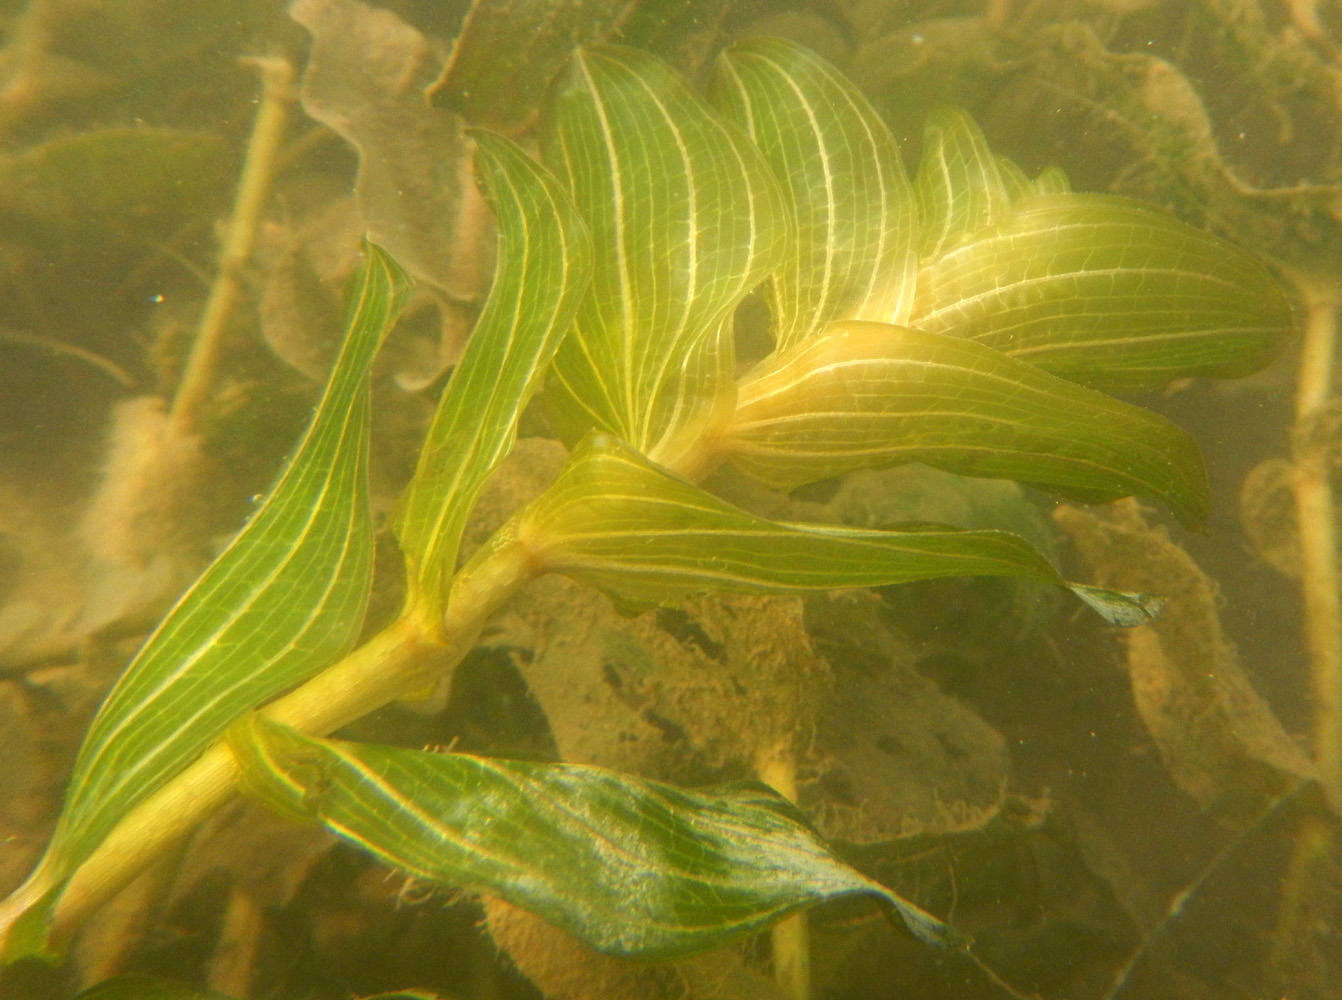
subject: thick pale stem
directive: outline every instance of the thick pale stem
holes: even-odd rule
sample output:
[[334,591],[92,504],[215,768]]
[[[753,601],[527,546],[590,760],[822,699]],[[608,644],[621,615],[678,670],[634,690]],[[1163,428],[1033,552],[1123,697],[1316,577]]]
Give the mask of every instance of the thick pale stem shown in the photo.
[[[808,921],[805,912],[798,912],[775,924],[771,932],[773,965],[775,981],[788,1000],[811,1000],[811,953]],[[795,804],[797,799],[796,776],[796,762],[790,739],[759,753],[755,765],[758,777]]]
[[218,270],[169,414],[171,430],[186,434],[195,426],[199,412],[209,394],[222,343],[235,305],[243,290],[242,273],[253,251],[279,148],[286,130],[289,108],[294,101],[293,70],[288,60],[275,58],[254,60],[261,73],[263,89],[225,239],[221,250]]
[[1296,403],[1294,435],[1294,490],[1300,542],[1306,640],[1314,688],[1315,752],[1320,777],[1328,788],[1337,788],[1342,781],[1342,602],[1339,598],[1334,500],[1329,479],[1329,441],[1321,426],[1333,391],[1331,381],[1339,297],[1336,282],[1297,277],[1296,284],[1306,304],[1306,323]]
[[[451,669],[469,652],[486,620],[530,578],[533,572],[522,548],[502,542],[483,552],[457,576],[443,623],[425,620],[413,603],[397,621],[331,668],[261,710],[264,715],[314,735],[326,734],[422,687],[429,678]],[[52,942],[61,942],[160,854],[227,803],[239,790],[239,769],[230,751],[219,743],[130,813],[75,873],[64,890],[55,911],[51,933]],[[0,921],[0,940],[9,924],[51,887],[39,887],[24,895],[22,890],[8,901],[9,921]]]

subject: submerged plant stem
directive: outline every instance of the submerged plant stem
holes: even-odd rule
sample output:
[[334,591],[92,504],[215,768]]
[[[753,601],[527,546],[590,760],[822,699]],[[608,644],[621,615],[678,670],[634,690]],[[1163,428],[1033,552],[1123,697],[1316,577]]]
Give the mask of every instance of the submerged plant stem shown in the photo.
[[[787,917],[775,924],[771,931],[772,957],[775,982],[788,1000],[810,1000],[812,993],[810,936],[807,914],[803,911]],[[796,759],[789,738],[776,746],[764,749],[757,757],[755,766],[758,777],[794,804],[797,800],[796,775]]]
[[[1326,794],[1333,799],[1342,791],[1342,598],[1339,594],[1335,502],[1330,481],[1330,435],[1324,426],[1333,392],[1332,380],[1339,302],[1338,280],[1294,273],[1291,277],[1306,307],[1304,338],[1297,389],[1292,444],[1293,456],[1292,481],[1296,510],[1307,651],[1313,684],[1315,767]],[[1282,967],[1299,941],[1304,940],[1310,894],[1321,868],[1330,866],[1334,839],[1329,826],[1315,817],[1307,817],[1293,842],[1291,862],[1282,886],[1282,904],[1277,919],[1273,964]]]
[[1329,437],[1323,424],[1332,395],[1331,374],[1334,361],[1339,301],[1336,282],[1314,277],[1295,276],[1295,283],[1306,305],[1306,320],[1293,430],[1294,471],[1293,484],[1300,541],[1306,641],[1314,690],[1314,750],[1320,778],[1330,790],[1342,784],[1342,612],[1337,564],[1335,503],[1329,479]]
[[176,432],[189,432],[195,425],[202,406],[209,395],[222,343],[235,305],[242,292],[242,272],[251,256],[279,150],[286,131],[289,109],[294,101],[293,68],[286,59],[270,58],[254,60],[262,77],[262,93],[219,262],[218,273],[205,306],[189,356],[171,406],[170,425]]
[[[426,680],[452,669],[472,648],[486,619],[532,576],[517,546],[499,545],[474,560],[458,575],[443,623],[426,619],[413,600],[395,622],[326,671],[261,710],[263,715],[312,735],[325,735],[423,686]],[[130,813],[77,870],[62,893],[53,917],[51,940],[62,942],[163,852],[224,806],[239,790],[240,770],[231,752],[221,741]],[[14,914],[37,900],[26,896]]]

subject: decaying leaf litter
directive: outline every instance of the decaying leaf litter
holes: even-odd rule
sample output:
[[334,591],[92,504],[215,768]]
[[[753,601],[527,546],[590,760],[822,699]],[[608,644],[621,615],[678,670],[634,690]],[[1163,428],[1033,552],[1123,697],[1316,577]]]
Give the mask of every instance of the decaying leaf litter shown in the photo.
[[[1265,11],[1249,3],[1207,2],[1173,13],[1141,5],[1094,4],[1085,20],[1071,20],[1045,5],[992,4],[986,12],[969,3],[964,10],[927,9],[892,15],[876,5],[855,4],[822,16],[801,11],[770,19],[768,31],[791,30],[810,43],[818,36],[838,38],[836,56],[897,123],[904,114],[919,121],[929,105],[945,99],[970,108],[989,131],[994,147],[1032,166],[1028,150],[1057,148],[1051,129],[1060,117],[1040,114],[1040,103],[1063,104],[1062,120],[1085,121],[1099,133],[1093,157],[1046,157],[1063,163],[1078,188],[1114,188],[1147,196],[1270,256],[1316,283],[1335,266],[1336,151],[1326,144],[1331,132],[1300,128],[1305,112],[1338,107],[1335,76],[1326,56],[1334,47],[1327,30],[1335,13],[1324,4]],[[257,324],[250,311],[255,302],[287,302],[286,309],[262,311],[263,334],[270,343],[285,341],[309,323],[292,317],[327,316],[327,341],[336,337],[329,318],[338,314],[339,287],[354,261],[358,238],[366,228],[411,226],[407,239],[423,238],[417,227],[453,232],[465,226],[465,243],[485,247],[493,243],[460,201],[448,208],[449,219],[402,212],[395,203],[374,207],[377,182],[363,169],[357,207],[343,197],[353,160],[337,142],[316,131],[292,137],[298,158],[281,173],[259,236],[263,263],[268,247],[277,261],[268,272],[247,274],[248,295],[231,332],[238,367],[227,369],[198,431],[210,464],[203,466],[190,449],[184,466],[211,483],[228,481],[234,500],[221,511],[190,509],[200,491],[182,490],[187,509],[169,507],[166,523],[149,524],[155,554],[168,551],[182,564],[174,570],[134,565],[98,567],[88,544],[70,530],[95,483],[87,471],[51,476],[52,453],[38,443],[18,450],[14,482],[29,483],[39,467],[46,482],[68,480],[55,499],[38,491],[52,486],[18,489],[4,540],[18,567],[38,566],[38,574],[9,572],[0,622],[10,623],[16,652],[4,680],[18,747],[31,746],[31,758],[52,769],[83,720],[67,721],[65,712],[90,712],[138,636],[218,543],[246,513],[247,498],[265,486],[282,443],[269,438],[293,439],[312,396],[313,386],[287,369],[286,350],[276,347],[279,365],[256,350]],[[1077,664],[1067,656],[1067,645],[1083,645],[1091,656],[1116,655],[1099,640],[1076,636],[1079,625],[1055,620],[1019,639],[1011,656],[1037,665],[1003,663],[1003,649],[985,649],[982,637],[954,634],[954,625],[920,635],[909,622],[918,597],[895,593],[860,611],[802,609],[795,601],[760,605],[766,634],[807,624],[806,615],[840,617],[845,667],[897,673],[891,688],[900,691],[899,671],[910,675],[903,692],[924,685],[913,672],[920,664],[959,699],[921,713],[932,740],[955,760],[972,759],[984,772],[967,783],[979,797],[952,784],[946,800],[907,806],[907,812],[877,824],[884,838],[956,830],[965,824],[946,817],[969,817],[971,827],[1002,816],[1008,787],[1034,792],[1052,788],[1057,814],[1078,816],[1075,830],[1042,832],[1035,818],[1016,822],[1015,850],[1033,850],[1035,871],[1056,871],[1056,853],[1081,861],[1082,885],[1106,884],[1108,893],[1144,895],[1114,882],[1136,847],[1094,834],[1095,809],[1105,806],[1087,795],[1088,782],[1104,780],[1073,765],[1079,760],[1102,760],[1123,776],[1123,766],[1101,753],[1090,759],[1061,741],[1051,762],[1047,750],[1026,750],[1006,764],[1000,747],[1004,734],[1021,742],[1033,706],[1063,707],[1065,720],[1090,717],[1103,740],[1120,727],[1137,750],[1152,746],[1132,722],[1125,692],[1092,663]],[[148,120],[168,129],[179,112],[169,146],[146,155],[171,165],[166,175],[190,175],[204,191],[185,204],[164,196],[166,181],[154,188],[153,171],[133,166],[126,173],[147,184],[147,191],[125,183],[109,187],[128,192],[125,204],[67,207],[60,219],[77,218],[100,246],[127,230],[136,236],[129,260],[99,262],[99,269],[66,268],[96,292],[87,299],[119,305],[122,324],[87,315],[61,280],[33,280],[32,255],[48,252],[56,224],[40,217],[20,227],[7,259],[7,282],[22,289],[15,315],[4,322],[27,336],[32,330],[54,346],[37,356],[22,354],[22,370],[44,370],[48,395],[66,403],[72,392],[90,397],[89,406],[59,416],[68,440],[77,441],[69,465],[97,468],[106,403],[123,392],[103,367],[87,366],[59,349],[67,340],[133,375],[143,416],[117,439],[121,447],[152,430],[156,399],[169,399],[186,341],[215,266],[214,221],[229,214],[229,187],[243,148],[241,127],[219,131],[203,112],[158,108]],[[194,52],[206,51],[194,29],[158,64],[107,72],[107,57],[62,50],[62,25],[75,15],[59,2],[35,4],[14,22],[10,79],[24,80],[25,88],[12,86],[6,127],[14,139],[13,170],[19,178],[34,177],[27,202],[16,196],[6,216],[31,220],[32,206],[60,205],[42,189],[79,189],[62,171],[93,170],[125,137],[115,129],[97,125],[136,100],[120,77],[172,79]],[[593,660],[591,688],[627,719],[623,734],[637,726],[635,744],[656,746],[670,775],[694,782],[732,776],[749,762],[695,732],[704,720],[693,708],[695,697],[706,698],[714,713],[723,712],[723,700],[713,698],[713,665],[734,659],[721,634],[723,617],[741,613],[709,603],[689,608],[686,619],[623,620],[600,607],[600,636],[578,635],[574,647]],[[476,308],[488,270],[487,253],[454,253],[437,277],[419,276],[434,291],[414,306],[416,322],[379,379],[380,404],[392,410],[387,442],[373,451],[384,465],[383,511],[413,456],[413,441],[430,408],[410,391],[431,381],[459,351],[461,319]],[[1178,786],[1195,794],[1203,805],[1243,791],[1224,771],[1226,756],[1271,764],[1263,806],[1295,776],[1309,770],[1300,746],[1273,724],[1254,725],[1249,748],[1235,745],[1240,711],[1261,718],[1262,702],[1214,696],[1230,723],[1230,748],[1221,734],[1212,743],[1176,722],[1146,723]],[[1098,893],[1085,903],[1053,899],[1036,936],[1004,931],[998,953],[1006,977],[1013,961],[1034,972],[1038,990],[1061,989],[1064,982],[1103,980],[1103,970],[1120,968],[1107,947],[1096,946],[1070,968],[1041,970],[1029,960],[1029,948],[1066,931],[1135,942],[1160,924],[1159,908]],[[556,637],[544,631],[547,618],[567,623],[578,614],[560,598],[559,609],[527,609],[533,634],[509,633],[506,623],[485,642],[505,651],[523,677]],[[855,812],[865,830],[867,790],[855,791],[834,762],[835,749],[815,739],[814,802],[819,816],[828,808]],[[819,658],[826,646],[823,626],[809,625],[816,665],[795,724],[819,734],[824,728],[815,706],[843,688],[836,656]],[[1270,954],[1257,975],[1282,975],[1302,989],[1337,981],[1327,962],[1326,942],[1309,940],[1297,954]],[[410,39],[411,58],[429,62],[392,78],[428,85],[437,75],[443,36],[424,35],[382,12],[364,11],[387,34]],[[973,584],[953,586],[924,596],[931,610],[949,599],[982,614],[1020,600]],[[34,805],[57,778],[32,766],[16,769],[15,813],[22,828],[33,822]],[[1180,67],[1208,63],[1252,98],[1243,112],[1232,106],[1231,89],[1191,85]],[[42,135],[42,117],[73,107],[85,113],[90,126],[81,137],[88,149],[58,134]],[[539,680],[529,687],[547,715],[557,748],[585,731],[584,719],[547,706]],[[1162,850],[1216,835],[1216,828],[1190,812],[1156,841]],[[1158,898],[1190,883],[1199,868],[1175,865],[1152,876],[1144,894]],[[1290,373],[1278,367],[1242,391],[1263,401],[1288,396]],[[154,3],[139,3],[106,15],[110,24],[126,32],[156,14]],[[63,548],[62,564],[90,562],[88,583],[39,572]],[[255,85],[249,70],[228,67],[236,108],[245,108]],[[452,720],[417,721],[423,743],[450,743]],[[257,14],[253,31],[293,41],[294,29]],[[721,19],[723,35],[754,33],[749,16],[732,12]],[[872,735],[873,747],[918,744],[907,729]],[[1306,413],[1298,424],[1295,463],[1309,458],[1311,419]],[[1254,680],[1271,673],[1269,691],[1292,686],[1273,665],[1251,664]],[[388,147],[387,137],[355,140],[365,163]],[[21,428],[28,421],[35,389],[12,397]],[[443,186],[464,201],[474,189],[460,186],[460,157]],[[1286,432],[1258,445],[1265,459],[1285,454]],[[1337,905],[1325,880],[1304,910]],[[968,867],[950,877],[958,892],[985,876]],[[733,694],[751,712],[750,687],[730,670]],[[323,9],[347,14],[357,5],[302,3],[297,16]],[[256,433],[268,423],[267,413],[293,427],[293,434]],[[1253,822],[1259,802],[1237,803],[1236,823]],[[112,449],[106,452],[110,484],[125,490]],[[915,759],[912,769],[935,773],[929,757],[894,754],[897,760]],[[5,343],[5,351],[32,351],[32,340],[15,337]],[[985,923],[992,935],[994,901],[978,898]],[[1288,155],[1260,156],[1268,133]],[[983,673],[1005,674],[1018,667],[1020,689]],[[1153,53],[1133,40],[1149,34],[1166,47]],[[1150,648],[1151,640],[1130,638],[1127,657],[1131,667],[1135,649]],[[306,98],[306,113],[344,134]],[[1222,639],[1207,635],[1211,658],[1224,657]],[[30,96],[33,80],[52,79],[40,100]],[[321,356],[320,346],[298,345],[296,357]],[[1284,730],[1304,734],[1310,723],[1294,718]],[[61,256],[78,265],[80,250],[58,246]],[[156,214],[169,205],[176,214],[143,216],[142,206],[152,203]],[[1203,585],[1199,615],[1217,598]],[[46,401],[35,411],[57,413],[71,408]],[[983,868],[1006,884],[997,858]],[[972,735],[956,733],[957,718],[969,719]],[[628,767],[617,746],[599,750]],[[1207,969],[1181,970],[1169,975],[1213,976]],[[411,163],[401,168],[421,178],[428,168]],[[248,890],[234,891],[228,909],[234,911]],[[934,856],[957,857],[952,848],[932,846]],[[198,167],[203,156],[221,164],[212,172]],[[670,676],[670,684],[647,670],[648,662]],[[1026,677],[1044,685],[1042,691],[1025,691]],[[433,125],[421,121],[406,127],[431,133]],[[399,96],[412,114],[423,103]],[[1048,720],[1039,733],[1062,728],[1058,720]],[[1040,856],[1054,857],[1055,868],[1040,868]],[[1231,630],[1238,624],[1232,601],[1227,617]],[[947,696],[935,691],[927,695],[929,707]],[[987,706],[986,691],[1006,697]],[[140,488],[140,495],[159,498],[159,490]],[[853,645],[870,654],[870,662],[850,650]],[[1116,827],[1132,837],[1131,820]],[[25,832],[34,850],[42,837]],[[421,116],[442,120],[442,112],[428,111]],[[1163,770],[1144,761],[1149,776]],[[293,893],[293,877],[278,899]],[[684,673],[667,666],[684,659]],[[101,682],[92,668],[104,663]],[[303,86],[315,84],[310,69]],[[432,170],[448,169],[435,158]]]

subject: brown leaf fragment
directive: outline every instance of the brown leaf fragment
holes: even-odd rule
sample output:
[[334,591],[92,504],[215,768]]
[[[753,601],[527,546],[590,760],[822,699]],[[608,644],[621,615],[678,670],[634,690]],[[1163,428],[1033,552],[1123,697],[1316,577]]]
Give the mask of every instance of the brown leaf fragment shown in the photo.
[[471,145],[463,135],[461,118],[453,112],[429,106],[426,92],[441,70],[443,60],[431,41],[391,12],[352,0],[298,0],[290,6],[290,15],[313,35],[313,48],[300,88],[303,110],[353,145],[360,155],[355,197],[367,237],[387,249],[424,289],[430,289],[444,312],[440,338],[421,364],[401,375],[402,386],[412,391],[430,384],[455,361],[492,268],[492,218],[471,178]]
[[296,0],[289,13],[313,35],[313,48],[300,90],[304,111],[351,143],[360,153],[358,196],[370,240],[386,248],[415,278],[440,283],[450,270],[456,216],[459,209],[457,173],[462,144],[460,121],[454,114],[427,106],[423,92],[438,72],[438,60],[427,39],[393,13],[352,0]]
[[1245,825],[1302,780],[1313,778],[1313,767],[1299,744],[1284,730],[1267,703],[1254,690],[1220,624],[1217,586],[1161,528],[1148,526],[1134,502],[1120,502],[1101,514],[1064,506],[1055,513],[1056,520],[1068,532],[1101,585],[1168,595],[1168,601],[1155,624],[1125,631],[1126,662],[1138,711],[1176,784],[1228,825]]
[[611,36],[636,5],[629,0],[593,0],[578,4],[545,0],[474,0],[448,62],[428,92],[437,102],[464,115],[471,123],[502,129],[514,128],[533,116],[550,80],[578,45]]
[[916,669],[917,647],[888,630],[882,622],[882,602],[875,593],[855,590],[808,598],[805,621],[815,643],[833,666],[832,692],[819,707],[812,752],[801,776],[800,802],[825,836],[855,844],[885,844],[915,835],[936,836],[980,827],[1000,810],[1012,773],[1005,739],[969,707],[946,694]]

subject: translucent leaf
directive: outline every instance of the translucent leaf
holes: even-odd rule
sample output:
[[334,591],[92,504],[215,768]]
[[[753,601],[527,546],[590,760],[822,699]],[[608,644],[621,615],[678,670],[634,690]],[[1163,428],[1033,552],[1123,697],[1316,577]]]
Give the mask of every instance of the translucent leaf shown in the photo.
[[1058,167],[1048,167],[1039,174],[1033,183],[1033,193],[1042,195],[1070,193],[1071,189],[1070,183],[1064,171]]
[[230,742],[243,768],[244,790],[287,815],[301,814],[413,876],[435,884],[488,893],[535,913],[601,953],[663,961],[707,950],[766,927],[791,912],[839,897],[869,896],[925,944],[955,944],[959,937],[941,922],[840,862],[788,801],[762,784],[747,781],[693,792],[591,766],[508,761],[311,738],[253,716],[230,732]]
[[958,245],[960,241],[1000,218],[1012,200],[1012,180],[1018,180],[1019,170],[1013,166],[1004,179],[999,160],[990,150],[984,137],[968,114],[958,109],[944,108],[929,115],[924,131],[924,150],[915,181],[915,189],[921,212],[922,228],[920,251],[923,260],[933,259]]
[[190,763],[239,716],[316,673],[350,649],[360,631],[371,582],[373,541],[366,482],[369,410],[367,370],[380,343],[405,303],[409,280],[382,250],[367,244],[363,273],[351,296],[347,336],[313,422],[276,486],[243,530],[173,608],[133,660],[96,715],[74,764],[67,798],[47,853],[22,894],[33,897],[58,886],[136,804],[140,803]]
[[995,157],[997,166],[997,170],[1007,197],[1008,202],[1036,193],[1034,185],[1022,169],[1009,158],[1000,155]]
[[[659,467],[610,436],[593,435],[580,445],[551,489],[522,513],[514,533],[495,544],[520,544],[535,567],[565,574],[593,585],[627,605],[669,604],[695,592],[794,593],[812,589],[876,586],[952,576],[1008,576],[1068,586],[1051,564],[1024,539],[1004,531],[961,531],[940,526],[908,531],[876,531],[767,521],[734,507]],[[1094,593],[1088,587],[1085,599],[1110,621],[1126,624],[1151,620],[1154,610],[1150,598],[1113,592]]]
[[606,47],[579,51],[558,86],[543,137],[544,160],[568,185],[593,238],[595,258],[593,282],[571,332],[557,354],[547,394],[556,425],[571,444],[593,427],[615,433],[646,453],[721,410],[724,395],[730,401],[731,383],[704,373],[731,371],[731,339],[718,333],[741,299],[781,263],[791,228],[782,195],[760,155],[737,131],[718,119],[679,75],[655,58],[633,50]]
[[782,185],[797,220],[797,239],[771,283],[775,340],[780,351],[800,342],[834,319],[861,319],[895,323],[906,320],[911,307],[916,266],[917,208],[893,136],[857,88],[821,58],[798,45],[779,39],[753,39],[733,45],[720,59],[712,93],[714,105],[749,133]]
[[416,472],[398,507],[398,538],[410,565],[411,580],[435,607],[442,598],[444,582],[455,571],[456,555],[466,517],[489,471],[512,449],[518,419],[568,327],[590,277],[591,246],[583,225],[557,181],[510,141],[488,133],[476,134],[478,172],[482,188],[499,220],[499,242],[496,271],[490,293],[471,338],[444,391],[418,461]]
[[882,323],[835,323],[823,334],[780,357],[771,358],[740,382],[737,412],[724,436],[723,449],[742,470],[774,487],[788,488],[862,468],[920,462],[959,474],[1016,480],[1093,502],[1134,494],[1160,499],[1193,526],[1205,521],[1210,493],[1197,446],[1189,436],[1165,418],[1059,378],[972,341]]
[[1283,348],[1293,330],[1289,304],[1266,268],[1234,246],[1139,203],[1111,196],[1065,193],[1035,196],[1016,203],[1003,219],[965,238],[956,248],[922,265],[911,326],[975,340],[1065,378],[1113,391],[1150,390],[1185,376],[1239,377],[1263,367]]

